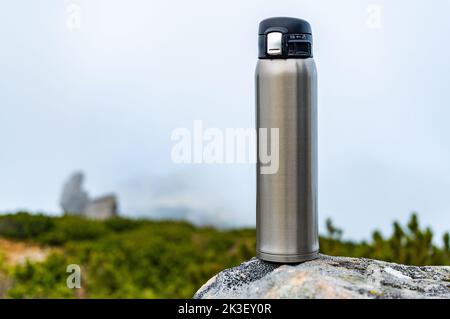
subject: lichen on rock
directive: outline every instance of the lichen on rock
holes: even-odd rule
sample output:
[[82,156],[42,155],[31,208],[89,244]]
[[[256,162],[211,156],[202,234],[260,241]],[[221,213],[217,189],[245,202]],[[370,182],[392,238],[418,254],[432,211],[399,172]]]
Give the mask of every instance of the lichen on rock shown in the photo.
[[334,257],[321,255],[319,259],[299,264],[284,265],[267,262],[254,258],[236,267],[224,270],[212,278],[195,294],[194,298],[338,298],[450,298],[450,266],[409,266],[362,258]]

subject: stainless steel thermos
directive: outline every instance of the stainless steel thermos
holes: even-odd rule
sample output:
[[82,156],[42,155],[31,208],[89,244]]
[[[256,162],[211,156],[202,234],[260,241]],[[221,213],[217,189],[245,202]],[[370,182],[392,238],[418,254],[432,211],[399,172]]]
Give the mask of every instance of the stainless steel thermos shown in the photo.
[[[312,34],[310,24],[302,19],[280,17],[263,20],[259,26],[259,57],[256,69],[256,126],[259,131],[265,128],[270,136],[271,129],[278,129],[278,140],[267,138],[261,139],[262,134],[257,134],[258,157],[257,168],[257,257],[264,260],[283,263],[300,262],[317,258],[319,246],[318,240],[317,157],[317,74],[312,52]],[[264,174],[262,170],[265,163],[261,162],[260,153],[261,149],[278,150],[278,171]]]

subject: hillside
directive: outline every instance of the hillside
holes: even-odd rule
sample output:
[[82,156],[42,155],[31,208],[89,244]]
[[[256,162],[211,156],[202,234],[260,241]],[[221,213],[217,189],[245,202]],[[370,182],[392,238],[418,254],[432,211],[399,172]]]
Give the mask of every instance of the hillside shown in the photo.
[[[196,227],[186,222],[166,221],[136,220],[117,218],[106,221],[93,221],[75,217],[50,217],[25,213],[0,216],[0,293],[0,297],[25,298],[190,298],[205,281],[223,269],[233,267],[254,256],[255,238],[255,229],[244,229],[221,231],[207,227]],[[395,223],[392,235],[384,239],[380,233],[374,231],[371,242],[342,242],[342,232],[328,220],[327,227],[328,233],[320,239],[322,254],[364,257],[415,265],[450,265],[449,236],[445,235],[443,247],[437,247],[432,244],[433,235],[430,229],[421,230],[416,215],[412,215],[410,222],[405,228]],[[68,289],[66,285],[67,274],[66,267],[70,264],[79,264],[82,271],[82,289]]]

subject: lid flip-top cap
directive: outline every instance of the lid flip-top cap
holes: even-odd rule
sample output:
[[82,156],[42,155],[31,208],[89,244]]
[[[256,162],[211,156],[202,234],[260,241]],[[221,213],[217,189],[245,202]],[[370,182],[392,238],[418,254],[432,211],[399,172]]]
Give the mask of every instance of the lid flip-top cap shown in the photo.
[[299,58],[309,58],[313,56],[312,51],[312,33],[310,24],[306,21],[301,19],[285,17],[276,17],[266,19],[260,22],[259,27],[258,45],[259,49],[259,59],[276,59]]

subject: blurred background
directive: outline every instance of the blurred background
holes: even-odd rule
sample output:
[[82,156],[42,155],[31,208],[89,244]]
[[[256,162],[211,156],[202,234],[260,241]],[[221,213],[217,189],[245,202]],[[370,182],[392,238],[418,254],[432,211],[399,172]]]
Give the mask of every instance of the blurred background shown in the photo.
[[[205,127],[226,128],[254,128],[254,71],[257,58],[257,27],[260,20],[273,16],[290,16],[306,19],[313,27],[314,53],[319,75],[319,207],[321,247],[325,253],[371,257],[413,264],[440,264],[450,262],[449,251],[450,199],[450,90],[449,2],[355,0],[187,1],[102,0],[22,1],[0,3],[0,179],[0,211],[4,214],[26,211],[32,214],[4,215],[0,221],[0,262],[0,296],[21,297],[190,297],[212,274],[254,256],[255,194],[255,164],[177,164],[171,160],[172,132],[178,128],[192,129],[195,120],[201,120]],[[73,189],[85,210],[125,217],[101,222],[60,216],[74,208],[64,200]],[[90,273],[91,286],[73,293],[65,288],[65,266],[72,261]],[[188,222],[151,222],[142,219],[175,219]],[[416,211],[422,224],[431,227],[421,231]]]
[[23,209],[61,215],[59,200],[62,185],[75,170],[85,172],[85,189],[94,195],[113,192],[118,195],[120,213],[126,216],[162,216],[175,210],[183,211],[182,217],[196,223],[223,227],[254,226],[255,183],[254,166],[250,164],[222,165],[179,165],[171,161],[171,132],[178,127],[192,128],[193,121],[200,118],[207,127],[254,127],[254,71],[257,53],[257,27],[260,20],[270,16],[291,16],[304,18],[312,24],[314,35],[314,52],[319,74],[319,165],[320,219],[330,217],[344,225],[348,238],[363,239],[374,227],[386,231],[394,219],[406,220],[411,211],[418,211],[423,221],[441,235],[450,225],[450,185],[449,116],[450,46],[446,40],[450,27],[447,17],[450,5],[446,0],[431,4],[421,1],[241,1],[212,2],[208,1],[74,0],[58,1],[7,1],[0,5],[0,35],[3,40],[0,55],[0,211],[7,212]]

